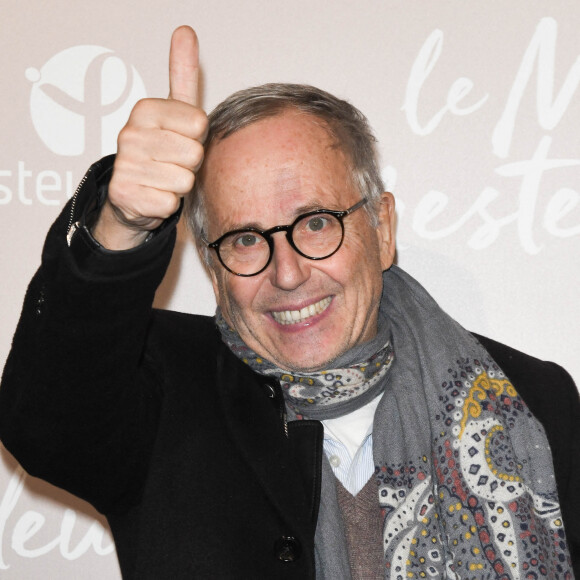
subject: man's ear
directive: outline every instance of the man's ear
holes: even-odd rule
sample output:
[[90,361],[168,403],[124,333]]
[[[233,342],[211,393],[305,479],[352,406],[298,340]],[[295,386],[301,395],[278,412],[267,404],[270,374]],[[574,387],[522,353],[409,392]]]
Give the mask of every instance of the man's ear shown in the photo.
[[379,244],[380,259],[383,271],[389,269],[393,263],[395,256],[396,247],[395,243],[396,227],[395,198],[391,192],[384,192],[381,197],[378,216],[379,222],[377,229]]

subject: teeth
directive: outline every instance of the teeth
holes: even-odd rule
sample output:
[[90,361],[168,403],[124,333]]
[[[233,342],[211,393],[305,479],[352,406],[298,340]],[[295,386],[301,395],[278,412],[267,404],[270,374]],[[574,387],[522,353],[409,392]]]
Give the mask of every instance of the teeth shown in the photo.
[[329,305],[331,301],[331,297],[328,297],[316,303],[305,307],[300,310],[272,312],[273,317],[278,323],[283,325],[294,324],[301,322],[308,318],[324,311]]

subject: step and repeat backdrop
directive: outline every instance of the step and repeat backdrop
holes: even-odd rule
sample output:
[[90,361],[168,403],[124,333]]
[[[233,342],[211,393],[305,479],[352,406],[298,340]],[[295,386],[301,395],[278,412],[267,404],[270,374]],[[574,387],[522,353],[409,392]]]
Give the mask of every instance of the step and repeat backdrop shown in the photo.
[[[565,366],[579,385],[580,187],[580,4],[573,1],[505,1],[461,0],[403,2],[398,0],[259,1],[197,0],[127,3],[110,0],[78,3],[63,0],[3,2],[0,43],[2,123],[0,166],[0,272],[1,286],[0,365],[4,365],[27,283],[38,265],[44,234],[93,160],[115,151],[117,134],[138,98],[167,95],[167,51],[172,30],[180,24],[192,24],[200,38],[203,106],[208,110],[237,89],[267,82],[278,81],[314,84],[353,102],[367,115],[377,135],[384,179],[398,201],[398,263],[418,279],[450,313],[467,328]],[[120,578],[112,541],[105,520],[86,503],[27,475],[3,448],[0,452],[0,579],[115,579]],[[186,230],[181,225],[174,258],[155,302],[162,308],[211,314],[215,306],[209,282],[198,263]]]

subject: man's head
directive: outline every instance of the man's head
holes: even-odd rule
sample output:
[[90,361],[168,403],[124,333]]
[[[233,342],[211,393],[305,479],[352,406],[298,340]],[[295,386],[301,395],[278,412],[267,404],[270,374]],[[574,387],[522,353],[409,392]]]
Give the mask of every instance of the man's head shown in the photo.
[[[315,88],[293,85],[265,85],[237,93],[218,106],[211,116],[205,161],[188,208],[189,220],[201,255],[206,261],[219,305],[226,320],[254,351],[289,371],[321,368],[353,346],[374,337],[382,285],[381,271],[392,264],[394,253],[394,207],[392,196],[384,193],[375,159],[374,140],[364,116],[351,105]],[[313,260],[297,254],[282,231],[272,235],[274,250],[270,264],[255,276],[241,277],[227,271],[206,245],[232,230],[251,227],[266,230],[276,226],[292,224],[300,214],[314,210],[347,210],[363,198],[368,200],[364,208],[344,217],[344,239],[339,250],[327,259]]]

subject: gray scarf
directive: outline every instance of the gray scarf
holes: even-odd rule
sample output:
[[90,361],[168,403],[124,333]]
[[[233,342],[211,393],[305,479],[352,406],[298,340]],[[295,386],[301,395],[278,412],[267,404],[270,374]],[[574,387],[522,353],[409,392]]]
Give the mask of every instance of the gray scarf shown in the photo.
[[[353,411],[384,390],[373,424],[373,451],[378,489],[377,507],[383,515],[383,543],[386,579],[427,578],[527,578],[572,578],[571,562],[565,539],[548,441],[540,423],[534,418],[505,375],[475,338],[447,315],[415,280],[395,266],[384,274],[379,335],[373,342],[377,373],[360,372],[361,367],[369,369],[368,343],[336,360],[330,371],[314,373],[308,389],[290,389],[287,385],[307,383],[309,377],[277,369],[265,360],[257,366],[238,336],[217,319],[225,342],[257,372],[279,376],[292,416],[324,419]],[[327,461],[323,462],[322,495],[315,541],[317,577],[329,580],[350,578],[347,545],[331,469]],[[312,397],[315,386],[326,373],[345,374],[354,367],[358,374],[358,396],[342,397],[327,390],[327,396]],[[385,345],[384,338],[390,331],[395,355],[394,360],[390,341]],[[239,355],[242,344],[245,356]]]

